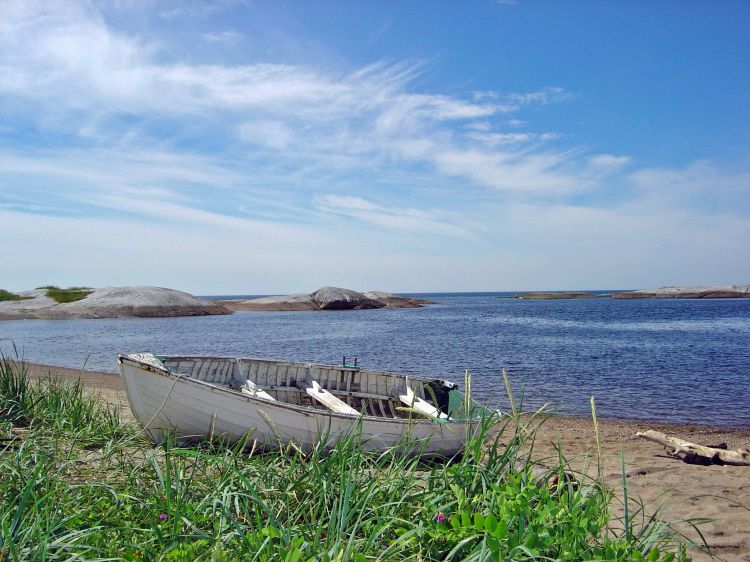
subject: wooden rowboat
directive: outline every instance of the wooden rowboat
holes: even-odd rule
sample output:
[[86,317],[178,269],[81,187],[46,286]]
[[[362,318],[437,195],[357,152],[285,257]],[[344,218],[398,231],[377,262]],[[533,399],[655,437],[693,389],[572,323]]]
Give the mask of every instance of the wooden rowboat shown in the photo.
[[354,433],[361,438],[364,450],[381,450],[406,444],[417,454],[451,456],[460,451],[468,438],[475,434],[487,412],[459,391],[456,384],[441,380],[368,370],[348,365],[331,366],[248,358],[165,356],[136,353],[119,356],[118,361],[132,412],[152,440],[159,444],[171,433],[181,442],[216,440],[231,444],[243,439],[263,448],[276,448],[292,443],[304,450],[309,450],[318,443],[332,448],[338,440]]

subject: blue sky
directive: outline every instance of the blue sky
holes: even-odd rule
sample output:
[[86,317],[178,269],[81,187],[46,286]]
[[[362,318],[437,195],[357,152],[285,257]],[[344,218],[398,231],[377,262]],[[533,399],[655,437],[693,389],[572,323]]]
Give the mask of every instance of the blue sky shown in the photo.
[[309,292],[323,285],[395,291],[451,291],[642,288],[671,284],[750,283],[750,5],[746,2],[533,2],[519,1],[407,2],[13,2],[0,2],[0,236],[3,252],[0,287],[17,291],[44,284],[106,286],[140,284],[172,287],[199,294]]

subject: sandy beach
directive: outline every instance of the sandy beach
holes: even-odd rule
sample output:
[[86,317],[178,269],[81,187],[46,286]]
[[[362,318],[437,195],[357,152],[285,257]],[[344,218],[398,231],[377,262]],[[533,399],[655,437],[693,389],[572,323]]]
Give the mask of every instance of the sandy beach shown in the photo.
[[[750,466],[703,466],[688,464],[669,456],[661,445],[636,437],[636,433],[652,429],[702,445],[712,445],[724,442],[732,449],[750,447],[750,429],[727,429],[704,426],[668,424],[614,420],[599,420],[603,467],[604,483],[615,491],[619,500],[612,510],[617,513],[622,513],[623,457],[629,496],[643,502],[649,514],[661,507],[663,516],[671,521],[702,520],[699,529],[715,556],[725,560],[750,561]],[[590,474],[596,474],[596,445],[593,424],[590,419],[556,416],[549,419],[540,429],[535,449],[538,454],[557,455],[555,445],[559,443],[573,471],[585,470]],[[682,530],[691,540],[701,543],[700,535],[688,526],[682,526]],[[693,560],[710,560],[709,556],[693,552]]]
[[[604,481],[621,499],[623,478],[622,463],[624,458],[629,497],[640,498],[649,513],[661,507],[663,516],[670,520],[703,520],[699,527],[714,556],[729,561],[750,561],[750,467],[734,466],[703,466],[686,464],[665,454],[664,448],[657,444],[635,437],[636,432],[653,429],[703,445],[726,443],[730,449],[750,448],[750,428],[732,429],[703,426],[615,420],[599,420]],[[535,452],[536,458],[557,457],[556,447],[560,446],[573,471],[585,471],[594,475],[597,469],[595,437],[592,420],[584,418],[551,416],[537,433]],[[121,407],[123,417],[132,419],[120,377],[115,374],[43,365],[27,364],[29,374],[35,378],[52,378],[69,381],[80,379],[87,391]],[[700,542],[699,534],[686,525],[683,530],[693,541]],[[708,554],[692,553],[693,560],[710,560]],[[612,510],[622,512],[621,503],[617,501]]]

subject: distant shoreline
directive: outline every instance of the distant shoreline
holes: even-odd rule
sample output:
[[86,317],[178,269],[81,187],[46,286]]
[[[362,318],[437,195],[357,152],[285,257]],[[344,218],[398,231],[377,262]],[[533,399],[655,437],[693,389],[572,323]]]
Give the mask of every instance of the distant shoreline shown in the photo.
[[[15,294],[0,290],[0,320],[113,318],[224,315],[239,311],[255,311],[270,312],[289,311],[356,310],[379,308],[418,308],[436,303],[430,299],[442,296],[492,296],[525,300],[630,299],[735,299],[750,298],[750,285],[725,285],[721,286],[673,286],[631,291],[608,291],[600,290],[572,291],[472,292],[438,293],[407,293],[395,294],[378,291],[359,292],[335,287],[324,287],[310,294],[296,294],[261,297],[250,295],[198,297],[176,290],[157,287],[114,287],[76,291],[83,294],[70,301],[57,301],[50,297],[50,289],[45,287]],[[66,293],[76,292],[71,289],[54,289],[59,292]]]
[[681,287],[673,286],[651,289],[628,291],[575,291],[519,292],[504,298],[513,298],[535,300],[587,299],[592,298],[633,299],[723,299],[750,298],[750,285],[732,285],[730,286],[715,286]]

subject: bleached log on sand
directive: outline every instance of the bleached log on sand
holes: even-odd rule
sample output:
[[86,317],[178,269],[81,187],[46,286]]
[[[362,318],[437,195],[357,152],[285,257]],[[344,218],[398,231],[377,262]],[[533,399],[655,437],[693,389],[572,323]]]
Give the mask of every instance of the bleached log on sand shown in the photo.
[[[750,466],[750,450],[746,449],[730,450],[703,446],[686,441],[675,437],[669,436],[661,432],[650,430],[649,431],[636,433],[636,436],[655,442],[672,449],[671,454],[684,460],[687,458],[701,457],[709,461],[705,464],[724,464],[733,465]],[[696,463],[692,461],[685,461]]]

